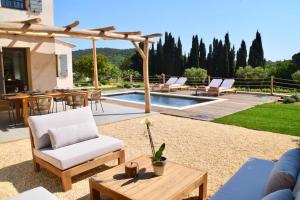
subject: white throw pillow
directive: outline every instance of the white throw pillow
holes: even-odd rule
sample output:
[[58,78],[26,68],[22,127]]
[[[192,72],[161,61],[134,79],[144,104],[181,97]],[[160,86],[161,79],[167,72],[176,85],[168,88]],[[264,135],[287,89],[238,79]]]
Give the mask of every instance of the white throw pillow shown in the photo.
[[95,124],[96,123],[89,122],[85,122],[87,123],[82,123],[74,125],[71,125],[59,128],[49,128],[48,132],[50,139],[52,148],[55,149],[69,145],[75,144],[83,141],[99,137],[97,128]]

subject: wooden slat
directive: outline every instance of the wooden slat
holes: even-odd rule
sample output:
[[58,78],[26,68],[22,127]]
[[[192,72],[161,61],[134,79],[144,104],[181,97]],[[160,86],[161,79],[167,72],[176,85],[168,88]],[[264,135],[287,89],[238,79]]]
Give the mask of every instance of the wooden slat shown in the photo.
[[114,33],[128,35],[141,35],[142,34],[141,31],[136,31],[134,32],[114,32]]
[[109,27],[96,28],[90,29],[88,30],[97,31],[102,31],[103,32],[116,30],[116,27],[114,26],[107,26]]
[[69,31],[79,25],[80,22],[77,20],[72,23],[68,25],[64,26],[65,30],[65,31]]
[[33,18],[31,19],[29,19],[27,20],[21,22],[23,23],[32,25],[30,24],[37,24],[41,23],[41,18]]
[[160,37],[163,35],[159,33],[153,33],[155,34],[150,34],[141,36],[141,37],[148,38]]

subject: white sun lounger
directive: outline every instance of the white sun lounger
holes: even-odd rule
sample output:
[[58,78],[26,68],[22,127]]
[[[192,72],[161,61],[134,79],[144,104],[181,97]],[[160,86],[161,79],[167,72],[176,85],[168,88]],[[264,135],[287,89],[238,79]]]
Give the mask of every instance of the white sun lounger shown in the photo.
[[154,84],[152,87],[152,91],[156,90],[154,89],[161,90],[162,87],[166,85],[170,85],[175,84],[178,79],[177,77],[170,77],[166,83],[162,84]]
[[187,80],[187,78],[185,77],[180,77],[175,83],[170,85],[166,85],[162,86],[161,91],[164,91],[169,92],[173,90],[181,89],[185,89],[189,87],[187,86],[185,86],[185,84]]
[[210,87],[208,90],[208,94],[211,94],[219,96],[221,93],[230,92],[236,92],[236,89],[234,88],[233,87],[235,80],[233,79],[224,79],[224,80],[221,85],[220,87]]
[[197,87],[196,90],[196,96],[198,92],[207,93],[207,90],[208,92],[209,88],[214,87],[219,87],[221,84],[223,80],[221,79],[213,79],[209,84],[208,86],[202,85]]

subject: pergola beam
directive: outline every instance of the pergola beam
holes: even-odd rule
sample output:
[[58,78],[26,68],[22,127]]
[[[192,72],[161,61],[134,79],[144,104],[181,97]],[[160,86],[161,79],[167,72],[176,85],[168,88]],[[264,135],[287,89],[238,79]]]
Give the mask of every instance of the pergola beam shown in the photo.
[[122,31],[124,32],[114,32],[114,33],[128,35],[141,35],[141,31],[130,32],[126,32]]
[[[90,38],[99,39],[114,39],[127,40],[141,42],[145,42],[146,38],[136,35],[128,35],[126,38],[124,34],[120,34],[111,32],[106,32],[106,31],[99,33],[99,30],[107,30],[109,29],[99,28],[98,31],[92,30],[84,30],[72,29],[66,33],[65,28],[61,27],[53,27],[42,25],[36,24],[32,24],[32,25],[28,27],[24,27],[24,23],[12,23],[2,22],[4,23],[0,23],[0,31],[6,31],[8,35],[10,31],[15,32],[19,32],[21,36],[22,35],[26,35],[27,32],[32,34],[33,36],[35,32],[37,37],[38,36],[42,34],[49,35],[49,37],[70,37],[77,38],[92,39]],[[150,44],[155,42],[153,40],[149,40]],[[14,34],[16,33],[11,33]]]
[[142,58],[143,60],[146,59],[146,56],[144,52],[143,51],[136,42],[132,41],[131,41],[135,48]]
[[64,26],[66,32],[67,32],[79,25],[80,22],[77,20],[72,23],[68,25]]
[[148,39],[151,38],[160,37],[163,35],[159,33],[153,33],[155,34],[151,34],[140,36]]

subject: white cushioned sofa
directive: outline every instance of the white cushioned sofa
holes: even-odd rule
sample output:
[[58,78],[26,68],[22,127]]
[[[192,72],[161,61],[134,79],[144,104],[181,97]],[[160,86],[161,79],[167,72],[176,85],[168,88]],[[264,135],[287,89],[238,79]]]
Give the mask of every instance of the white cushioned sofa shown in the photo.
[[245,163],[214,196],[209,200],[300,200],[300,147],[295,149],[292,149],[283,154],[277,162],[267,160],[252,158]]
[[118,160],[118,164],[125,163],[125,153],[123,149],[124,145],[122,141],[112,137],[101,135],[99,134],[90,108],[88,107],[78,109],[40,116],[32,116],[28,118],[29,126],[33,158],[34,170],[37,171],[42,167],[48,170],[61,178],[64,191],[71,189],[72,186],[71,177],[104,164],[109,161],[116,159]]
[[37,187],[32,189],[21,193],[16,196],[9,199],[10,200],[59,200],[54,195],[44,188],[42,187]]

